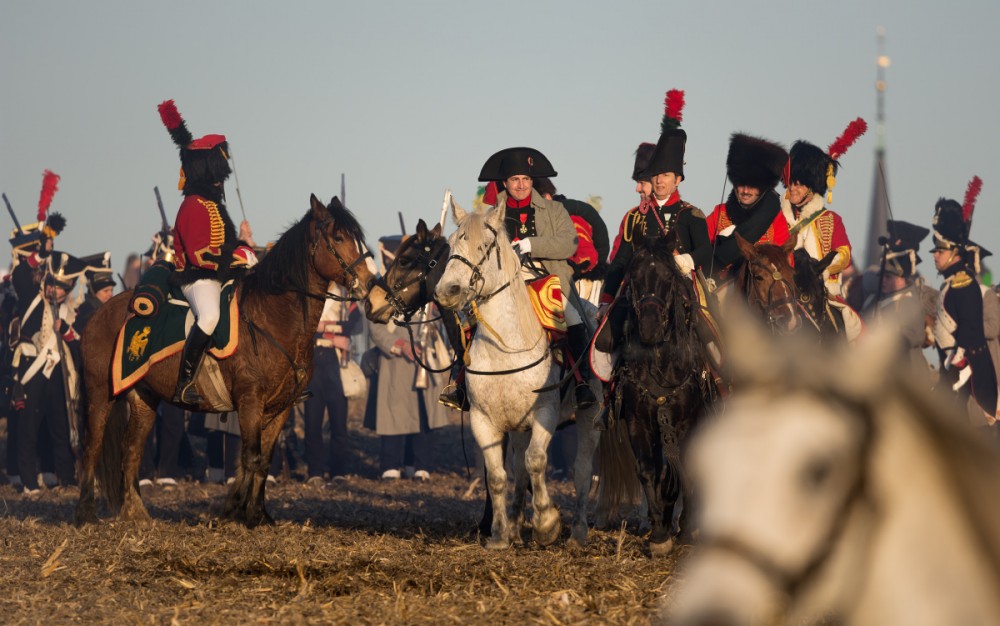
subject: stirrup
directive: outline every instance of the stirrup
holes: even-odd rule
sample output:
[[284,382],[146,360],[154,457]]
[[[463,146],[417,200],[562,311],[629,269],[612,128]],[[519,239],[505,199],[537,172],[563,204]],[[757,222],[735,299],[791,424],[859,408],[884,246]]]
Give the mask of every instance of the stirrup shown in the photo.
[[468,412],[471,408],[468,398],[468,394],[456,383],[449,383],[439,395],[438,402],[443,405],[454,410],[463,411]]
[[194,379],[181,389],[176,391],[173,400],[174,403],[178,403],[192,405],[198,405],[204,400],[197,391]]

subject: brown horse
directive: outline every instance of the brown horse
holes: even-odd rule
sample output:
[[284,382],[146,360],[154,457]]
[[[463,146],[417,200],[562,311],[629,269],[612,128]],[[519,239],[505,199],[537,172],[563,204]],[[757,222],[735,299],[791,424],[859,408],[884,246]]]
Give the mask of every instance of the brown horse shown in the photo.
[[766,320],[771,330],[779,332],[794,332],[800,325],[799,305],[797,304],[798,292],[794,278],[794,271],[788,259],[794,248],[795,240],[790,239],[781,247],[765,243],[752,244],[736,234],[737,244],[742,258],[736,276],[734,288],[741,293],[746,304]]
[[[258,265],[243,277],[239,289],[239,346],[232,356],[219,362],[220,371],[239,415],[242,449],[237,475],[224,506],[223,515],[252,527],[262,523],[273,523],[264,506],[266,475],[277,437],[287,418],[289,407],[299,398],[308,383],[312,368],[314,333],[332,282],[348,287],[354,297],[364,298],[376,273],[356,218],[334,198],[327,208],[313,194],[310,211],[285,233]],[[129,313],[130,292],[124,292],[100,308],[87,326],[82,343],[84,377],[88,401],[89,434],[83,461],[80,498],[75,515],[76,523],[96,522],[95,473],[101,460],[101,487],[112,511],[125,520],[143,520],[149,517],[137,489],[137,475],[144,442],[153,423],[158,403],[173,396],[179,367],[180,353],[155,364],[138,384],[118,396],[112,396],[110,373],[116,338]],[[187,406],[190,410],[210,411],[210,406]]]

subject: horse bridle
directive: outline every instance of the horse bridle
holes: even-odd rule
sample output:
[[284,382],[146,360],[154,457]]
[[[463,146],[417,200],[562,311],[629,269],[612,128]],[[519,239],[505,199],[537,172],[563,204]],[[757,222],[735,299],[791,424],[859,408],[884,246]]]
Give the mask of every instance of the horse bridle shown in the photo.
[[497,271],[502,270],[501,254],[499,248],[499,234],[490,224],[484,224],[485,228],[493,234],[493,240],[486,248],[481,259],[475,264],[465,257],[455,253],[451,254],[448,260],[456,259],[469,267],[472,273],[467,287],[477,295],[472,299],[474,303],[482,304],[488,301],[512,284],[517,277],[517,273],[508,281],[492,292],[486,295],[482,295],[482,290],[485,286],[485,278],[480,268],[490,257],[495,249],[496,253]]
[[849,517],[857,503],[864,502],[874,508],[868,485],[868,477],[871,470],[871,451],[874,434],[874,418],[871,407],[866,403],[847,398],[827,388],[823,393],[827,398],[825,404],[836,404],[849,407],[850,414],[858,416],[865,428],[858,451],[861,465],[851,485],[846,491],[825,535],[802,566],[795,569],[783,567],[763,551],[735,537],[729,536],[710,536],[702,538],[702,550],[723,552],[739,558],[760,572],[790,599],[819,573],[846,530]]
[[[782,307],[789,306],[795,316],[797,309],[794,294],[795,290],[791,282],[783,276],[773,263],[766,264],[759,257],[755,256],[747,260],[747,266],[746,277],[744,281],[749,305],[760,304],[768,318],[768,324],[774,328],[777,318],[774,313]],[[767,291],[767,302],[762,301],[757,294],[757,290],[752,288],[754,277],[751,267],[756,267],[771,275],[772,282]],[[773,296],[775,286],[780,284],[785,287],[787,295],[775,301]]]
[[[329,225],[335,221],[332,217],[328,217],[314,224],[317,237],[313,240],[310,250],[311,259],[314,263],[321,238],[328,252],[332,254],[340,265],[346,278],[351,279],[347,287],[349,292],[353,290],[362,282],[355,268],[370,258],[374,258],[371,252],[360,238],[353,237],[358,250],[363,252],[353,262],[349,263],[345,260],[332,244],[326,230]],[[345,302],[356,302],[361,299],[350,296],[344,297],[327,291],[322,297],[311,293],[306,295]],[[370,282],[374,281],[377,277]]]
[[[427,291],[427,280],[430,274],[439,264],[441,258],[449,248],[447,240],[443,237],[435,239],[431,245],[423,244],[422,249],[417,255],[414,261],[420,268],[416,274],[404,282],[396,281],[393,285],[389,285],[385,275],[376,277],[374,284],[378,286],[384,290],[386,300],[394,311],[408,322],[412,317],[422,306],[407,306],[401,297],[414,283],[419,285],[418,302],[425,303],[432,299]],[[398,262],[399,256],[394,263]]]

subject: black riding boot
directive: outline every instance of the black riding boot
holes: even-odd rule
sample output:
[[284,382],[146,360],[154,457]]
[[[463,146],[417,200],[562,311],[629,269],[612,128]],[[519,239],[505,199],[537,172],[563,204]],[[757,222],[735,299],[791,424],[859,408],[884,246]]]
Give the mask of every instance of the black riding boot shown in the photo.
[[569,348],[574,360],[579,362],[578,371],[583,380],[575,387],[575,395],[577,410],[587,409],[598,401],[589,385],[591,374],[588,355],[586,353],[589,343],[586,329],[583,323],[568,327],[567,336]]
[[173,402],[194,405],[199,404],[202,399],[197,392],[194,382],[200,368],[201,363],[210,341],[211,337],[204,332],[196,323],[192,328],[186,340],[182,355],[180,368]]

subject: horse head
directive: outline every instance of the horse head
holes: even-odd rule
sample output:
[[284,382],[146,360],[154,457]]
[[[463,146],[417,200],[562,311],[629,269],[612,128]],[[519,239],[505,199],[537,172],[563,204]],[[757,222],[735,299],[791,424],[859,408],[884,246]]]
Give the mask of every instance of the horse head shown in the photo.
[[[915,623],[932,614],[934,623],[994,622],[999,610],[995,592],[1000,554],[1000,505],[992,496],[1000,458],[989,442],[954,417],[954,408],[930,391],[929,383],[900,355],[898,330],[890,322],[873,328],[857,346],[820,350],[804,335],[772,336],[750,318],[739,321],[739,333],[730,333],[730,365],[740,385],[723,407],[707,420],[691,444],[687,464],[693,484],[699,491],[701,545],[672,598],[671,624],[876,623]],[[946,590],[952,580],[977,581],[956,599]],[[985,563],[990,573],[967,574]],[[948,546],[937,546],[940,537],[949,537]],[[902,591],[913,602],[898,602]]]
[[387,269],[384,277],[372,286],[365,303],[366,314],[369,320],[376,323],[386,323],[392,318],[398,316],[408,318],[433,298],[434,291],[443,273],[450,249],[448,241],[442,234],[442,224],[437,224],[430,230],[422,218],[418,222],[415,234],[403,240],[392,263]]
[[737,275],[737,285],[751,308],[759,312],[765,317],[772,328],[780,332],[791,332],[798,328],[800,322],[796,306],[797,290],[795,286],[793,269],[789,261],[789,255],[793,250],[795,241],[790,239],[781,247],[765,243],[752,244],[736,233],[737,245],[743,260]]
[[690,302],[684,298],[685,277],[681,273],[673,258],[678,244],[675,231],[670,231],[666,237],[644,238],[636,247],[629,271],[630,275],[629,291],[639,340],[643,345],[656,346],[666,341],[670,328],[677,328],[686,324]]
[[837,251],[832,251],[820,260],[816,260],[803,248],[795,249],[792,256],[794,267],[794,283],[798,293],[798,300],[802,307],[815,322],[821,324],[826,320],[826,306],[827,294],[824,273],[836,257]]
[[353,214],[335,196],[326,207],[312,194],[310,200],[309,226],[306,241],[313,269],[326,283],[333,282],[345,286],[353,297],[361,299],[366,296],[377,275],[377,270],[364,240],[362,229]]
[[435,299],[444,307],[457,310],[473,302],[487,299],[505,287],[518,277],[520,262],[508,239],[504,223],[505,212],[503,207],[483,211],[467,212],[452,200],[452,213],[458,228],[449,238],[451,254],[435,290]]

